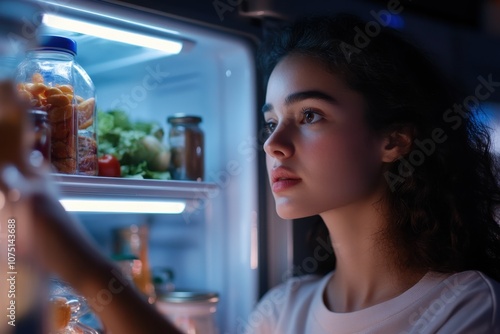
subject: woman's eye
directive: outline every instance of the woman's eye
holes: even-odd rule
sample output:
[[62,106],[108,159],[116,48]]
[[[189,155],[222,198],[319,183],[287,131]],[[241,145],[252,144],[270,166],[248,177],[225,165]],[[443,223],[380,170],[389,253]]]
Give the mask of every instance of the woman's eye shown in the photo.
[[319,114],[311,110],[305,110],[303,111],[304,119],[304,123],[308,124],[312,124],[317,122],[321,120],[323,118]]
[[264,124],[264,128],[265,132],[269,135],[275,131],[277,124],[275,122],[269,121]]

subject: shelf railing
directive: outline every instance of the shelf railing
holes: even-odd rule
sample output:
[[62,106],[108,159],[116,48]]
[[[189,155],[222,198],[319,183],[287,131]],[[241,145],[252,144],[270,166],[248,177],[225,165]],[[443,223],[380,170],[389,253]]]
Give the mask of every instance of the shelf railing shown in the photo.
[[210,195],[218,186],[214,183],[190,181],[140,179],[87,176],[57,174],[53,174],[52,176],[61,196],[67,197],[90,198],[138,198],[146,200],[161,199],[200,199],[204,200],[210,198]]

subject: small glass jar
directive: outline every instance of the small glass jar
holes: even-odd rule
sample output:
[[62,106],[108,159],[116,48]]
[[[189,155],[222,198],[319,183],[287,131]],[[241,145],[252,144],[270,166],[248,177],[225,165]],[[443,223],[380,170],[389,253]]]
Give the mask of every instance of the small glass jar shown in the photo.
[[204,134],[198,124],[202,122],[202,117],[182,114],[176,114],[167,118],[167,122],[171,125],[168,138],[171,151],[171,170],[172,178],[176,180],[187,180],[202,181],[204,178]]
[[29,113],[30,120],[33,127],[34,137],[34,141],[33,150],[40,152],[43,157],[45,161],[50,163],[50,129],[48,121],[48,116],[46,112],[39,110],[31,110]]
[[219,334],[216,318],[217,305],[219,300],[218,294],[209,292],[174,291],[160,296],[156,302],[157,309],[167,318],[174,323],[175,326],[184,333],[195,334]]
[[149,248],[148,244],[149,238],[149,227],[146,225],[132,225],[125,228],[120,228],[113,230],[113,252],[114,256],[132,255],[136,256],[138,260],[130,262],[131,267],[130,267],[132,278],[136,286],[147,298],[148,302],[152,304],[156,298],[153,281],[151,278],[151,272],[149,262]]
[[133,283],[135,279],[139,276],[142,269],[142,263],[136,255],[132,254],[113,254],[112,257],[113,262],[117,265],[124,277],[129,281]]
[[51,162],[57,173],[72,174],[97,175],[96,109],[95,104],[95,88],[89,76],[75,60],[77,52],[77,46],[74,40],[60,36],[42,36],[39,45],[28,51],[26,57],[18,66],[16,78],[19,95],[29,103],[31,109],[39,110],[47,112],[51,131]]

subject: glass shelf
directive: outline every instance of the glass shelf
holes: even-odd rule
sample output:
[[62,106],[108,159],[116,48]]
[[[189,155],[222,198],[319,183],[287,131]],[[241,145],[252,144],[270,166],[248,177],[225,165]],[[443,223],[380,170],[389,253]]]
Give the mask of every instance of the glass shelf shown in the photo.
[[93,198],[131,198],[148,200],[172,198],[179,199],[207,199],[211,197],[210,195],[218,186],[214,183],[188,181],[158,180],[102,177],[58,174],[52,174],[53,179],[58,188],[59,194],[64,197]]

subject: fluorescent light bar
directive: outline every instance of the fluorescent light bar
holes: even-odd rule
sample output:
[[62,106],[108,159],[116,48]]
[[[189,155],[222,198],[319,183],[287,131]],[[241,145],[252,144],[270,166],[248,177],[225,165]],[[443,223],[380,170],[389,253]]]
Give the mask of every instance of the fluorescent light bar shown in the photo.
[[166,52],[168,54],[179,54],[183,46],[182,42],[175,41],[139,34],[95,24],[73,19],[66,18],[50,14],[44,14],[42,22],[46,25],[50,27],[84,34],[129,44],[150,48]]
[[178,214],[183,212],[186,206],[186,203],[179,201],[156,201],[124,200],[105,200],[69,199],[61,199],[60,202],[66,211],[75,212],[111,213],[140,213],[163,214]]

